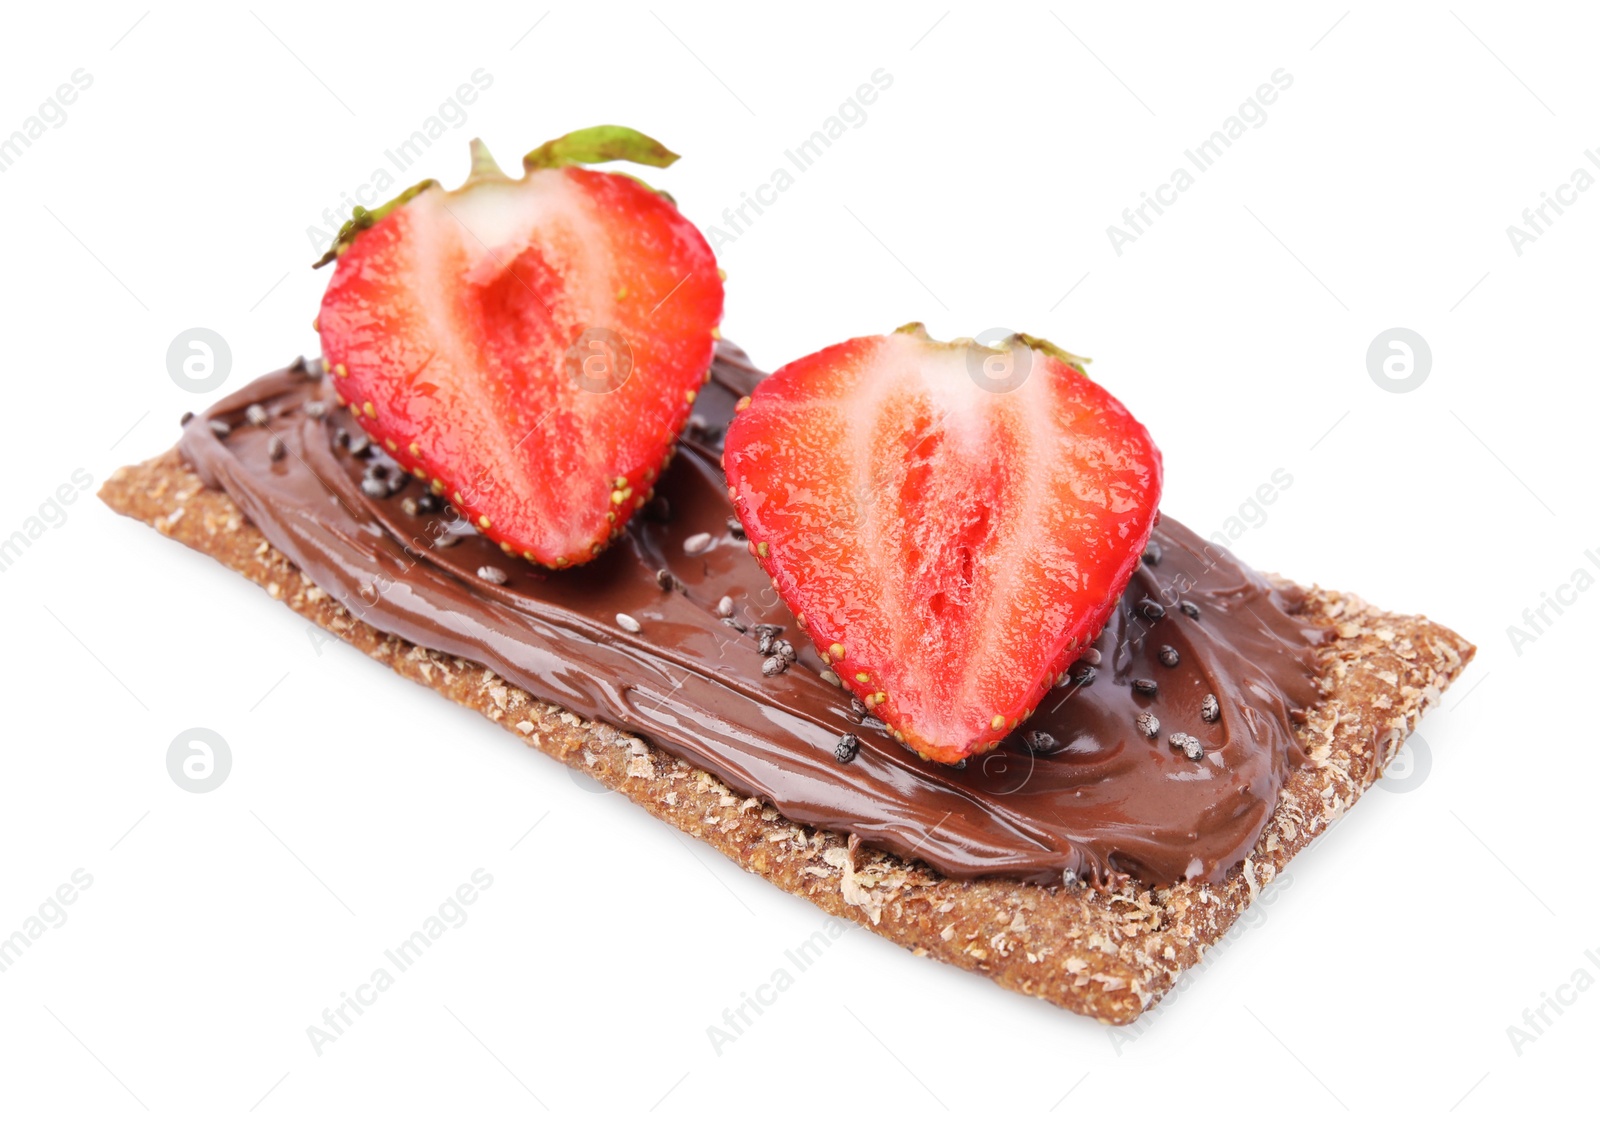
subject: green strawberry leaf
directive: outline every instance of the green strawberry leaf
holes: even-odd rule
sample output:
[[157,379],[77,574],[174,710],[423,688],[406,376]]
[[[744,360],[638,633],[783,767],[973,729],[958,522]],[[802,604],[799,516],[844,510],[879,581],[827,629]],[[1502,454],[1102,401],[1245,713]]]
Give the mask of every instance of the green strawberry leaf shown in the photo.
[[353,209],[351,218],[343,224],[334,242],[320,259],[313,264],[313,268],[319,268],[333,261],[364,231],[381,220],[398,207],[403,205],[427,189],[439,186],[438,180],[427,179],[409,188],[394,198],[376,208],[369,210],[358,205]]
[[[525,171],[619,161],[626,161],[658,168],[670,166],[680,157],[654,139],[630,128],[612,125],[602,125],[576,131],[542,145],[522,158]],[[312,267],[319,268],[335,260],[363,232],[428,188],[439,186],[438,180],[428,179],[408,189],[393,199],[372,210],[357,206],[341,228],[332,246]],[[472,171],[463,188],[486,179],[505,177],[481,141],[472,141]],[[658,191],[670,201],[672,197]]]
[[1046,339],[1021,333],[1017,333],[1012,337],[1033,349],[1051,355],[1088,377],[1086,367],[1091,359],[1073,354]]
[[544,144],[524,156],[523,163],[527,170],[620,161],[625,161],[660,168],[668,167],[680,157],[654,139],[631,128],[613,125],[601,125],[575,131]]

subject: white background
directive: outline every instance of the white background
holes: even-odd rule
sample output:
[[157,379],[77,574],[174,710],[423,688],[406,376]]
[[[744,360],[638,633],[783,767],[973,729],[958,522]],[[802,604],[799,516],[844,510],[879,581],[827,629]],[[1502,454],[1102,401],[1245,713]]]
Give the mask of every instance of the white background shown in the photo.
[[[1251,563],[1441,620],[1481,644],[1479,658],[1424,725],[1427,777],[1373,792],[1179,996],[1127,1037],[851,930],[719,1056],[706,1033],[825,918],[453,706],[334,644],[316,650],[299,619],[221,567],[82,497],[0,578],[8,726],[0,775],[0,935],[14,929],[79,867],[94,883],[0,978],[0,1114],[316,1117],[641,1112],[686,1116],[852,1112],[1225,1116],[1238,1096],[1310,1117],[1398,1110],[1490,1117],[1588,1092],[1600,993],[1587,989],[1520,1055],[1506,1030],[1582,968],[1600,981],[1594,823],[1594,589],[1517,651],[1506,630],[1582,568],[1600,576],[1593,484],[1597,189],[1517,255],[1505,231],[1600,148],[1593,19],[1578,6],[1268,5],[1202,13],[1177,5],[1019,7],[687,5],[647,8],[261,4],[10,6],[0,78],[0,135],[18,126],[79,67],[94,83],[4,174],[5,464],[0,536],[10,535],[79,467],[95,478],[168,447],[197,398],[169,379],[164,354],[176,333],[205,325],[232,345],[231,388],[316,346],[310,327],[323,283],[307,231],[479,67],[494,83],[409,178],[463,176],[468,138],[480,134],[507,164],[543,140],[589,123],[627,122],[685,154],[655,180],[702,226],[715,222],[880,67],[894,83],[793,188],[720,254],[729,276],[725,332],[767,365],[919,318],[940,338],[1013,327],[1095,357],[1094,374],[1149,424],[1167,458],[1166,511],[1211,533],[1280,467],[1294,480],[1234,546]],[[495,881],[449,934],[319,1058],[305,1033],[478,867]],[[1120,257],[1105,233],[1280,67],[1294,85]],[[217,729],[233,749],[232,775],[206,796],[179,790],[164,766],[169,741],[191,725]],[[1428,339],[1433,369],[1413,393],[1387,393],[1368,376],[1368,344],[1397,325]]]

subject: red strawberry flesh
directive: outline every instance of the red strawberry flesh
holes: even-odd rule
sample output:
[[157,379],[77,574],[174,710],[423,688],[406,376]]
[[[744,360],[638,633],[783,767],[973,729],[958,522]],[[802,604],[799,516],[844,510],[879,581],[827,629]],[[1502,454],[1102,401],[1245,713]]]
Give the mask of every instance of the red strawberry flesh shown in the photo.
[[[723,456],[731,495],[757,558],[837,675],[908,748],[950,764],[994,746],[1030,714],[1076,653],[1097,635],[1134,570],[1157,517],[1162,461],[1146,430],[1070,356],[1043,342],[1016,335],[998,348],[931,341],[919,327],[890,335],[856,339],[788,364],[761,385],[730,427]],[[995,364],[1024,376],[1000,382],[992,380]]]
[[669,200],[627,176],[567,166],[530,168],[521,180],[506,177],[480,154],[472,177],[456,192],[427,187],[360,233],[341,255],[318,316],[324,354],[339,394],[400,465],[452,498],[461,513],[510,552],[551,567],[580,563],[597,554],[647,496],[685,421],[710,365],[724,295],[710,247]]

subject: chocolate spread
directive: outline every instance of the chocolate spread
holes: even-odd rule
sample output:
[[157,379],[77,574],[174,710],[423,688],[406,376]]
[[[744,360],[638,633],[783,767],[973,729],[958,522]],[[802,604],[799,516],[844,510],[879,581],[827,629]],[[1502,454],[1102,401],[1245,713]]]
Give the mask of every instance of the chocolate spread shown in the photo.
[[[1291,769],[1304,763],[1293,722],[1318,701],[1315,649],[1326,633],[1298,616],[1303,597],[1291,586],[1273,584],[1171,519],[1163,519],[1116,612],[1089,654],[999,748],[955,768],[920,760],[887,737],[825,670],[734,529],[719,460],[721,439],[735,402],[763,377],[737,348],[723,343],[677,455],[659,479],[657,497],[594,562],[556,573],[531,566],[478,535],[416,479],[393,489],[399,470],[362,436],[312,362],[262,377],[187,424],[180,449],[208,485],[224,489],[271,543],[360,620],[411,642],[481,663],[536,696],[650,739],[746,795],[761,796],[795,822],[842,831],[959,879],[994,874],[1045,883],[1075,876],[1099,882],[1129,876],[1148,883],[1222,879],[1254,847]],[[759,624],[781,626],[799,660],[778,676],[764,676]],[[859,739],[855,759],[840,764],[833,750],[846,733]]]

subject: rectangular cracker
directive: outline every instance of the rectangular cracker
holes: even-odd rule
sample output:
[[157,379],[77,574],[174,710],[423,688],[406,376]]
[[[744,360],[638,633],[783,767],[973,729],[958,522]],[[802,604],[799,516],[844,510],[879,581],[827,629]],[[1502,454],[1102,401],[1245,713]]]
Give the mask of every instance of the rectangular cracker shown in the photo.
[[1311,763],[1293,773],[1251,857],[1223,885],[1181,884],[1160,890],[1134,885],[1112,893],[1081,886],[1043,886],[1001,879],[949,880],[925,865],[859,846],[857,839],[791,822],[760,799],[741,798],[709,774],[650,744],[543,703],[474,662],[412,645],[360,622],[314,585],[249,522],[225,493],[207,488],[174,451],[116,472],[99,491],[107,505],[231,567],[307,618],[400,674],[481,713],[537,749],[592,776],[683,832],[708,843],[748,871],[921,955],[987,976],[1003,986],[1114,1025],[1130,1023],[1169,991],[1183,970],[1195,965],[1294,856],[1338,819],[1381,774],[1419,718],[1471,659],[1475,648],[1458,635],[1423,618],[1379,612],[1353,596],[1311,589],[1307,617],[1335,629],[1337,637],[1322,649],[1326,701],[1312,714],[1301,739]]

